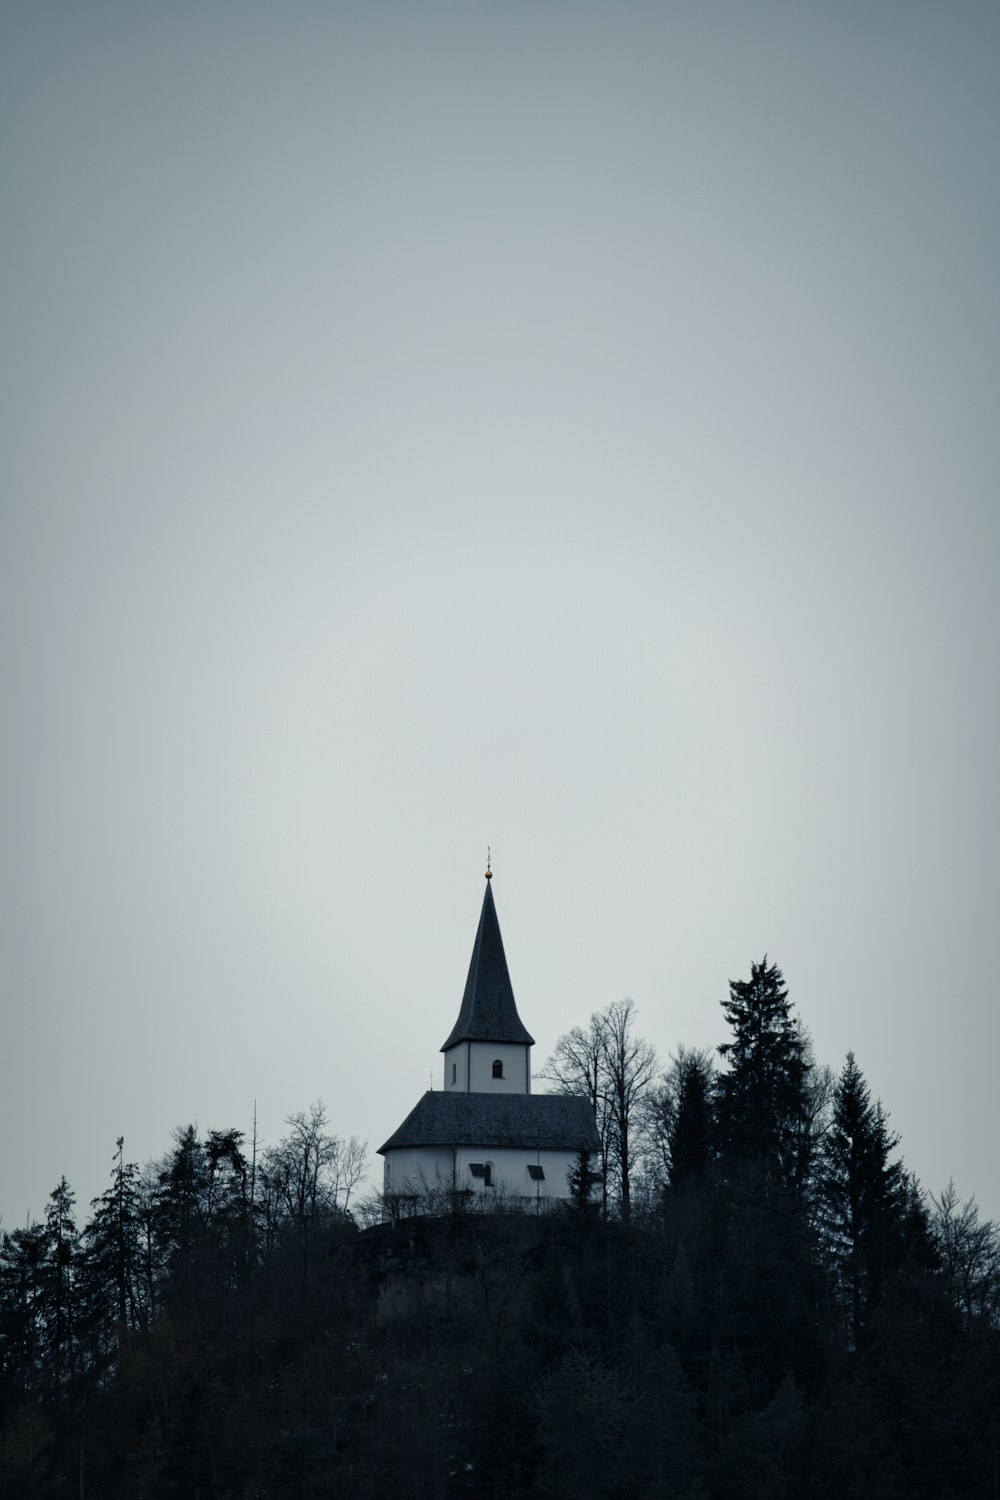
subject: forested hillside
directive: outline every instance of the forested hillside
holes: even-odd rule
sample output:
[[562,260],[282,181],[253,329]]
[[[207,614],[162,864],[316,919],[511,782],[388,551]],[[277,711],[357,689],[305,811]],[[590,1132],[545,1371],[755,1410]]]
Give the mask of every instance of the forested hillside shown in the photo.
[[237,1500],[282,1496],[595,1496],[929,1500],[1000,1495],[1000,1239],[953,1191],[929,1197],[903,1166],[885,1114],[851,1055],[836,1077],[815,1063],[776,967],[764,961],[729,989],[720,1059],[682,1049],[665,1073],[635,1031],[632,1007],[615,1005],[560,1041],[546,1071],[555,1086],[591,1093],[602,1131],[604,1161],[579,1160],[568,1205],[542,1216],[442,1185],[392,1219],[377,1200],[355,1203],[365,1154],[357,1141],[337,1139],[319,1108],[291,1118],[287,1139],[261,1153],[237,1131],[180,1130],[164,1158],[140,1171],[118,1142],[109,1185],[80,1229],[65,1180],[52,1193],[44,1222],[3,1234],[0,1246],[0,1472],[5,1497]]

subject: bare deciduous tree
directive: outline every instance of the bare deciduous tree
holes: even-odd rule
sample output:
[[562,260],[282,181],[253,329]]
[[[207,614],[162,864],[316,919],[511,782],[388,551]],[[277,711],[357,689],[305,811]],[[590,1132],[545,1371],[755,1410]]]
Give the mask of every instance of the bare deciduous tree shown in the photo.
[[270,1223],[268,1239],[273,1239],[274,1221],[283,1221],[293,1226],[301,1242],[303,1280],[307,1275],[313,1234],[318,1225],[346,1215],[351,1194],[363,1176],[367,1157],[367,1144],[353,1137],[343,1141],[328,1131],[328,1116],[322,1101],[316,1101],[309,1109],[289,1116],[290,1134],[264,1153],[260,1174],[263,1198]]
[[587,1030],[578,1027],[560,1037],[540,1076],[555,1084],[558,1092],[575,1095],[586,1094],[594,1108],[602,1147],[603,1169],[603,1200],[606,1209],[609,1191],[617,1197],[623,1219],[630,1217],[632,1174],[644,1143],[644,1103],[657,1068],[655,1049],[634,1032],[635,1004],[629,999],[610,1003],[604,1011],[592,1013]]
[[607,1167],[609,1152],[611,1122],[604,1067],[605,1046],[606,1047],[604,1015],[596,1012],[591,1015],[588,1029],[576,1027],[559,1038],[553,1051],[539,1077],[555,1085],[555,1092],[567,1095],[588,1097],[594,1112],[601,1144],[601,1197],[603,1210],[607,1205]]
[[941,1257],[942,1267],[954,1305],[958,1308],[969,1327],[979,1319],[995,1326],[1000,1322],[1000,1227],[992,1221],[980,1219],[978,1206],[973,1197],[961,1205],[953,1181],[949,1182],[938,1198],[931,1196],[934,1209],[932,1225]]
[[643,1145],[644,1102],[657,1071],[657,1055],[651,1044],[636,1035],[634,1029],[635,1005],[629,998],[611,1003],[604,1012],[604,1083],[610,1118],[609,1144],[611,1161],[610,1174],[618,1193],[622,1218],[627,1221],[631,1214],[631,1177]]
[[363,1179],[367,1164],[367,1143],[354,1135],[342,1140],[338,1139],[336,1155],[332,1167],[332,1178],[335,1201],[338,1207],[346,1213],[349,1209],[351,1196],[358,1184]]

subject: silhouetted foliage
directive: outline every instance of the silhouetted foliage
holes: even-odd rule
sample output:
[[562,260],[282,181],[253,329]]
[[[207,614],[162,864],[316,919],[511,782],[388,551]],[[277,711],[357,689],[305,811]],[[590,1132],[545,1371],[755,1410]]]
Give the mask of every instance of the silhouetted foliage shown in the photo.
[[908,1242],[913,1226],[909,1225],[907,1187],[901,1164],[889,1159],[899,1140],[889,1132],[881,1104],[872,1104],[869,1091],[853,1054],[849,1053],[835,1090],[831,1123],[824,1139],[821,1156],[819,1194],[824,1243],[834,1271],[835,1284],[853,1343],[861,1339],[884,1284],[904,1261],[910,1248]]
[[148,1325],[149,1311],[143,1296],[139,1167],[124,1160],[124,1138],[120,1137],[116,1144],[111,1187],[91,1204],[93,1214],[85,1230],[85,1249],[84,1263],[92,1334],[101,1353],[117,1348],[123,1337]]
[[163,1160],[140,1172],[117,1142],[110,1183],[80,1233],[66,1180],[51,1194],[44,1222],[0,1235],[0,1495],[35,1500],[180,1500],[282,1500],[286,1497],[554,1497],[662,1500],[845,1500],[974,1500],[996,1493],[1000,1439],[1000,1238],[949,1186],[932,1207],[894,1156],[896,1143],[852,1056],[837,1082],[829,1120],[778,970],[763,964],[731,992],[727,1072],[717,1087],[706,1055],[684,1051],[650,1098],[655,1142],[643,1169],[655,1188],[656,1212],[604,1215],[586,1155],[573,1168],[571,1201],[547,1214],[521,1213],[499,1194],[489,1214],[446,1194],[359,1233],[348,1211],[361,1145],[333,1136],[320,1105],[290,1118],[287,1138],[248,1163],[240,1131],[180,1129]]
[[586,1150],[581,1150],[568,1174],[569,1201],[575,1212],[590,1219],[595,1218],[600,1206],[593,1195],[602,1182],[602,1174],[592,1166],[592,1153]]
[[716,1081],[709,1057],[704,1053],[681,1048],[674,1063],[669,1089],[665,1094],[662,1107],[667,1179],[671,1188],[676,1190],[704,1183],[717,1154],[714,1097]]
[[717,1109],[720,1156],[727,1167],[752,1164],[762,1168],[767,1182],[802,1197],[808,1180],[813,1142],[809,1129],[810,1111],[808,1084],[810,1071],[806,1045],[777,965],[768,965],[766,958],[752,965],[750,981],[731,981],[729,998],[722,1004],[733,1037],[717,1049],[729,1067],[720,1077]]
[[656,1054],[651,1045],[635,1033],[635,1005],[628,999],[610,1003],[603,1011],[592,1013],[588,1029],[576,1028],[560,1037],[541,1075],[561,1092],[586,1096],[594,1108],[602,1150],[602,1205],[606,1213],[611,1207],[626,1220],[631,1216],[633,1176],[646,1147],[647,1105],[656,1070]]

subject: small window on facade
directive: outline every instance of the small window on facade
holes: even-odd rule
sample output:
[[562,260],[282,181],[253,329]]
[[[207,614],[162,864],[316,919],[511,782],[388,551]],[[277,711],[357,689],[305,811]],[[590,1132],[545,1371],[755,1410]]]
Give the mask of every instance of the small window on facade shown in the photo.
[[534,1181],[543,1181],[545,1177],[543,1166],[536,1164],[528,1164],[527,1168],[530,1178]]
[[501,1059],[495,1059],[492,1065],[492,1074],[493,1078],[503,1078],[503,1064]]
[[469,1163],[469,1171],[474,1178],[486,1178],[490,1169],[485,1165],[481,1163]]
[[452,1068],[452,1079],[451,1079],[453,1086],[456,1082],[457,1076],[457,1064],[453,1061]]

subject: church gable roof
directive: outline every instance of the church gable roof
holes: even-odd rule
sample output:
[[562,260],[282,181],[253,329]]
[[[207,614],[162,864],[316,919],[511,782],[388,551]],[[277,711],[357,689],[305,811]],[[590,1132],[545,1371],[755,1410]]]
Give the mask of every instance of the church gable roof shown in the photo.
[[446,1051],[462,1041],[475,1041],[532,1045],[533,1039],[519,1018],[511,984],[490,883],[488,879],[459,1017],[441,1051]]
[[593,1109],[585,1096],[539,1095],[498,1095],[428,1091],[392,1136],[379,1149],[379,1155],[396,1148],[455,1146],[482,1148],[536,1149],[600,1151],[600,1145]]

